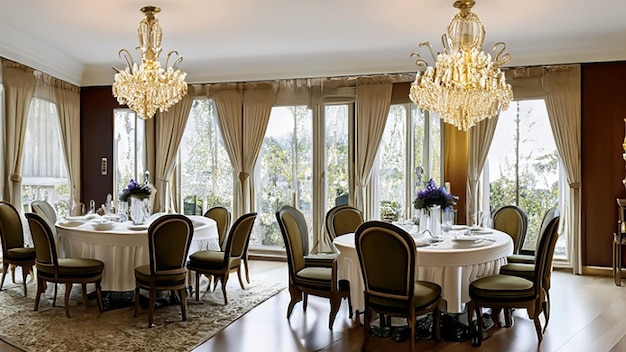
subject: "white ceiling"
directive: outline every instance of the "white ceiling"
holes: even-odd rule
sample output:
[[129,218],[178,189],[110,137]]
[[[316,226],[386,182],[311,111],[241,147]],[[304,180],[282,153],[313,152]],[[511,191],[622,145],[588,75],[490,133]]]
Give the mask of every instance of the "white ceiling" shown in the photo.
[[[452,7],[453,0],[150,0],[140,2],[132,0],[86,1],[82,0],[0,0],[0,56],[8,58],[81,86],[111,85],[114,72],[111,66],[126,67],[118,55],[119,49],[128,48],[138,62],[139,56],[134,49],[138,43],[136,29],[143,16],[139,9],[146,5],[160,6],[162,10],[157,16],[163,30],[163,62],[168,51],[177,50],[184,58],[181,68],[188,73],[187,82],[194,83],[336,76],[361,74],[413,72],[417,69],[410,55],[422,41],[430,41],[437,50],[441,50],[440,38],[450,20],[458,11]],[[626,60],[626,0],[477,0],[473,10],[483,21],[486,31],[485,50],[498,41],[504,41],[512,58],[508,66],[609,61]]]

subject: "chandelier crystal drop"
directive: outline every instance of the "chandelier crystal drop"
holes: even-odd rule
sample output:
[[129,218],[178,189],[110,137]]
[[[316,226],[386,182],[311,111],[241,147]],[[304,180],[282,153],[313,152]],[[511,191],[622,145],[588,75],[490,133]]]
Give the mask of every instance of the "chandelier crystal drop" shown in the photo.
[[421,108],[440,115],[441,119],[455,126],[460,130],[466,131],[480,121],[497,115],[502,110],[506,110],[513,96],[512,88],[506,81],[505,76],[500,67],[510,61],[510,55],[505,52],[506,45],[502,42],[496,43],[493,48],[495,54],[494,59],[482,50],[485,32],[482,22],[471,10],[476,2],[472,0],[459,0],[454,2],[454,7],[460,10],[451,21],[442,39],[444,51],[435,56],[432,46],[428,41],[419,44],[420,48],[426,46],[435,62],[434,68],[417,52],[410,54],[417,57],[416,63],[419,68],[415,80],[411,85],[409,96],[414,103]]
[[[138,29],[139,45],[136,49],[141,53],[141,64],[135,63],[128,49],[121,49],[118,55],[126,61],[127,67],[123,70],[113,67],[116,72],[112,89],[114,95],[120,104],[126,105],[144,119],[150,119],[155,115],[157,110],[163,112],[183,98],[187,93],[186,74],[175,66],[184,60],[176,51],[169,51],[164,69],[159,62],[159,56],[162,50],[161,46],[162,32],[159,22],[155,17],[156,13],[160,12],[160,8],[153,6],[147,6],[140,9],[146,16],[140,21]],[[170,67],[169,63],[172,55],[176,55],[177,59]]]

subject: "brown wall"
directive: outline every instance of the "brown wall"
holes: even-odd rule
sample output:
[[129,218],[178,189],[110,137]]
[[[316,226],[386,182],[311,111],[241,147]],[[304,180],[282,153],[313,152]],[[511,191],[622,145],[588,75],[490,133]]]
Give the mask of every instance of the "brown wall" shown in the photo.
[[[111,173],[113,169],[113,110],[118,108],[117,100],[113,97],[110,85],[105,87],[93,87],[81,88],[81,129],[82,201],[87,207],[90,200],[95,200],[97,207],[105,202],[107,193],[113,192],[113,177]],[[108,159],[108,172],[106,176],[102,175],[100,171],[101,161],[103,157]]]
[[582,265],[610,267],[612,263],[612,234],[617,228],[617,209],[616,198],[626,198],[626,190],[620,181],[626,176],[622,145],[625,132],[624,118],[626,118],[626,88],[624,84],[626,77],[626,62],[583,64],[581,72],[581,115],[581,159],[582,170],[581,174],[582,186],[581,204],[582,220]]
[[[582,115],[581,124],[581,137],[582,193],[581,197],[582,247],[582,261],[584,266],[595,266],[610,267],[612,259],[611,241],[617,222],[616,198],[626,198],[626,190],[620,181],[626,176],[625,162],[622,158],[622,145],[625,133],[624,118],[626,118],[626,62],[583,64],[581,72]],[[111,87],[89,87],[81,89],[81,126],[82,186],[83,202],[88,203],[92,198],[100,205],[113,188],[112,166],[113,142],[113,111],[118,105],[111,92]],[[466,184],[466,173],[449,169],[445,179],[453,184],[455,194],[464,193],[460,186]],[[103,156],[109,159],[109,174],[105,176],[100,175],[100,161]],[[395,93],[406,88],[402,89],[393,89]]]

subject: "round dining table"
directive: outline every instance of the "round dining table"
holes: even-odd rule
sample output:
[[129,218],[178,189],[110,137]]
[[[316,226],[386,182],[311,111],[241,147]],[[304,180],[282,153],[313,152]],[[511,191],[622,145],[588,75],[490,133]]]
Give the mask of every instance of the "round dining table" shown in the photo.
[[[465,228],[459,227],[437,238],[418,236],[414,237],[416,241],[416,280],[430,281],[439,284],[442,288],[441,310],[450,313],[463,313],[466,304],[470,301],[468,289],[470,282],[482,277],[498,273],[501,266],[506,265],[506,256],[513,254],[513,243],[511,237],[506,233],[492,229],[477,229],[471,232]],[[360,264],[355,246],[354,232],[336,237],[333,242],[339,253],[337,259],[338,280],[348,280],[350,284],[350,296],[353,309],[357,312],[364,312],[364,287]]]
[[[130,221],[118,222],[113,221],[110,229],[102,230],[98,224],[103,218],[93,214],[80,217],[72,217],[61,219],[55,224],[59,255],[63,257],[77,257],[98,259],[104,262],[104,268],[101,285],[103,291],[130,291],[136,288],[134,270],[137,266],[149,264],[149,251],[147,231],[151,222],[163,213],[157,213],[150,217],[146,223],[137,226]],[[194,227],[194,231],[189,251],[189,255],[199,250],[212,249],[219,249],[217,225],[214,220],[203,216],[189,215]]]

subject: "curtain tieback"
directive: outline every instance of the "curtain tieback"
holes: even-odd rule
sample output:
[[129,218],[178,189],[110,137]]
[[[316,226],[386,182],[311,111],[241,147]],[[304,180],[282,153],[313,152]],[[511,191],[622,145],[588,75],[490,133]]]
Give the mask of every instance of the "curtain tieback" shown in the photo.
[[10,174],[10,176],[9,178],[11,182],[21,182],[22,180],[22,176],[18,174]]
[[573,182],[569,184],[570,188],[575,189],[579,189],[580,187],[580,182]]
[[242,180],[242,181],[247,179],[248,177],[249,179],[250,174],[245,172],[240,172],[239,175],[239,179]]

